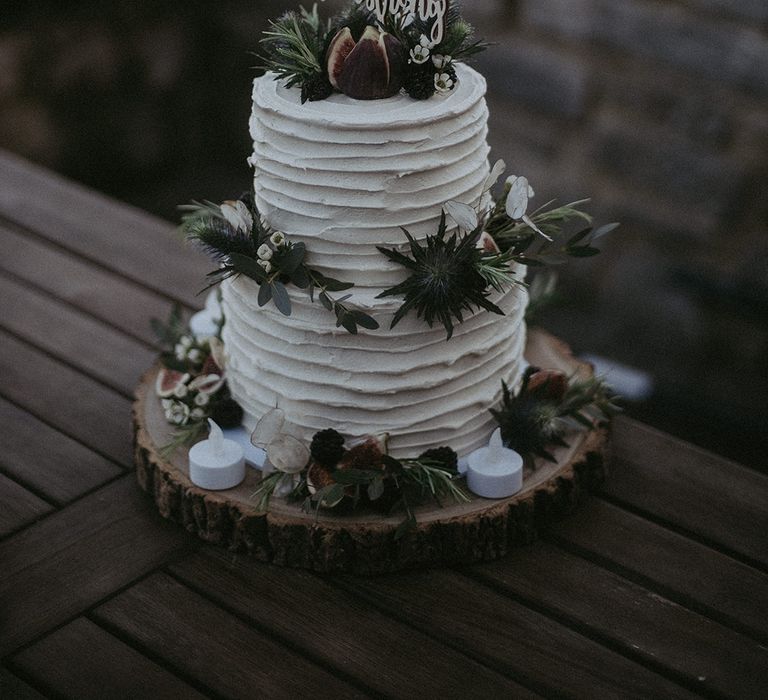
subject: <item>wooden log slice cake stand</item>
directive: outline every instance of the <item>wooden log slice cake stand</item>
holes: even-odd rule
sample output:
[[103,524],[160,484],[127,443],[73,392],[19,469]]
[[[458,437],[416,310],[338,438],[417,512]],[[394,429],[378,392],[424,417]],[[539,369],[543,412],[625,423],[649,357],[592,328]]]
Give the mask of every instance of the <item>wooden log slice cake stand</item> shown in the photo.
[[[323,572],[344,571],[366,574],[388,572],[423,565],[467,563],[500,558],[513,546],[533,541],[537,530],[571,511],[584,495],[600,484],[605,476],[607,433],[606,427],[568,436],[569,447],[555,450],[556,464],[542,460],[525,467],[523,490],[511,497],[494,501],[472,495],[470,503],[445,503],[443,508],[431,504],[416,508],[417,528],[396,541],[394,534],[404,515],[400,512],[388,517],[373,513],[341,515],[321,510],[319,515],[301,512],[301,504],[288,504],[284,499],[272,498],[267,514],[256,510],[252,496],[260,481],[260,471],[248,467],[246,479],[236,488],[225,491],[204,491],[189,481],[187,449],[178,449],[168,461],[160,457],[157,447],[169,443],[172,433],[154,391],[157,365],[144,375],[137,390],[133,410],[135,460],[139,485],[150,494],[162,516],[180,524],[204,540],[247,553],[262,561]],[[565,343],[538,329],[529,331],[525,357],[532,365],[589,375],[592,367],[574,359]]]

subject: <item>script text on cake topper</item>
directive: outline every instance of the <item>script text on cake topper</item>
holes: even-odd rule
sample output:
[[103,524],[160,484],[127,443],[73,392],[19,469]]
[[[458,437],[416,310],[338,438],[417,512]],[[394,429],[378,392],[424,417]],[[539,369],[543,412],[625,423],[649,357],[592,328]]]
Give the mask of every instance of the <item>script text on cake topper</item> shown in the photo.
[[357,0],[359,4],[364,4],[368,10],[374,12],[381,22],[387,14],[403,18],[405,26],[413,22],[417,14],[422,21],[432,24],[429,38],[433,46],[439,44],[443,39],[448,0]]

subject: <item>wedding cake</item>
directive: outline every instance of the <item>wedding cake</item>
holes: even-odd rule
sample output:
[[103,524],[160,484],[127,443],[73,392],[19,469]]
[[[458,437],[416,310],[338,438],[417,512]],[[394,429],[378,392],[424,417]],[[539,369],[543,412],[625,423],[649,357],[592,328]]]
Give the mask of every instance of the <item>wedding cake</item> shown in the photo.
[[[400,301],[379,294],[404,280],[407,271],[380,253],[379,245],[408,251],[402,227],[421,243],[437,231],[445,202],[458,201],[477,208],[490,198],[484,190],[489,175],[485,78],[466,65],[455,65],[456,85],[452,91],[419,101],[402,93],[380,100],[357,100],[340,93],[321,101],[301,102],[301,92],[268,74],[255,79],[250,131],[253,140],[254,202],[267,226],[307,246],[307,263],[325,275],[350,281],[353,303],[378,322],[379,328],[347,333],[321,305],[312,302],[304,290],[288,287],[293,311],[286,317],[274,305],[259,305],[257,282],[243,275],[226,279],[222,286],[227,374],[231,395],[244,408],[246,426],[252,429],[265,413],[278,406],[304,441],[329,426],[351,439],[374,434],[388,433],[390,453],[398,458],[449,444],[460,456],[486,444],[496,424],[488,409],[498,403],[502,380],[514,387],[522,373],[527,294],[517,283],[490,296],[504,316],[476,308],[466,313],[448,340],[443,326],[430,327],[412,313],[389,329]],[[448,218],[448,236],[458,226]],[[513,266],[514,274],[522,278],[521,266]]]

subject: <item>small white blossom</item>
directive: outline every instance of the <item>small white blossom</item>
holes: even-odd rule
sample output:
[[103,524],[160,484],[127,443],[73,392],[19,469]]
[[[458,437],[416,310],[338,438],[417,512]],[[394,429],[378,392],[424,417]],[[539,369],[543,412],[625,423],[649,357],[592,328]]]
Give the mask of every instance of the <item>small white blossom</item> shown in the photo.
[[273,257],[273,252],[271,248],[265,243],[259,247],[257,251],[257,255],[260,260],[269,260]]
[[193,336],[185,335],[179,339],[179,344],[183,347],[188,348],[192,346],[194,342]]
[[200,407],[205,406],[209,403],[209,396],[204,393],[199,393],[195,396],[194,401],[195,405]]
[[187,423],[190,415],[190,409],[186,404],[179,402],[174,402],[173,405],[166,410],[166,419],[173,424],[178,425],[183,425]]
[[410,51],[411,62],[418,64],[424,64],[429,58],[432,46],[430,41],[427,36],[422,34],[419,41],[419,44]]
[[183,383],[179,383],[174,390],[173,395],[177,398],[184,398],[188,393],[188,389],[187,385]]
[[196,408],[191,411],[190,415],[193,420],[200,420],[205,417],[205,411],[201,408]]
[[454,81],[448,73],[435,73],[435,88],[437,92],[441,93],[445,93],[449,92],[453,89],[454,85]]
[[439,70],[443,69],[450,65],[452,61],[452,57],[449,55],[445,55],[435,54],[432,58],[433,65]]
[[269,261],[261,259],[256,262],[264,269],[264,270],[268,275],[271,271],[272,269],[272,265]]
[[187,358],[190,362],[195,363],[200,363],[204,358],[204,353],[199,349],[195,348],[190,350],[187,354]]
[[168,410],[173,404],[174,403],[172,399],[164,398],[162,399],[161,400],[161,404],[164,411],[167,412]]
[[251,232],[253,225],[253,219],[251,214],[246,205],[240,200],[235,201],[229,200],[223,203],[220,207],[222,215],[225,219],[236,231],[247,234]]
[[187,348],[179,343],[177,343],[174,349],[176,359],[182,361],[186,359]]
[[277,246],[281,246],[285,244],[286,238],[283,233],[278,231],[273,233],[270,237],[270,241],[273,245]]

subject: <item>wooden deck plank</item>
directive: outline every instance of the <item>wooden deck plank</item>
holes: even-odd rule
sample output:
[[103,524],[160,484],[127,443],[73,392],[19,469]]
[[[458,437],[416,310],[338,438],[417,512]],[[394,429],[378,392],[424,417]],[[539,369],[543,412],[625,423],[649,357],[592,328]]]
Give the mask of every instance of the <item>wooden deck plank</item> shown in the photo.
[[622,572],[630,572],[688,607],[692,606],[712,617],[763,639],[768,639],[768,576],[717,551],[598,499],[593,499],[588,505],[552,531],[557,542],[567,544],[588,557]]
[[0,539],[5,536],[37,520],[54,509],[47,503],[2,474],[0,474]]
[[125,467],[132,467],[133,459],[130,438],[130,401],[113,390],[102,385],[0,330],[0,375],[4,379],[0,395],[23,408],[52,426]]
[[28,342],[127,396],[131,396],[143,372],[155,361],[157,353],[143,344],[66,305],[18,283],[0,274],[0,296],[4,301],[4,309],[0,321],[1,327]]
[[44,700],[45,696],[43,695],[5,668],[0,668],[0,697],[4,700]]
[[83,700],[96,700],[126,698],[161,698],[169,700],[194,700],[205,697],[191,686],[85,618],[77,618],[11,658],[12,667],[34,681],[36,686],[48,689],[58,695]]
[[0,189],[0,216],[17,223],[99,265],[116,272],[149,288],[194,307],[198,302],[195,297],[212,265],[204,256],[182,245],[171,225],[144,212],[106,197],[4,151],[0,151],[0,170],[3,174],[3,185]]
[[[145,342],[154,343],[155,339],[150,327],[150,319],[155,318],[165,319],[169,315],[171,303],[168,299],[143,287],[93,265],[71,253],[0,224],[0,244],[5,252],[5,256],[0,256],[0,269],[17,279],[22,280],[50,294],[66,303],[116,327]],[[198,296],[195,309],[202,306],[204,300]]]
[[163,564],[174,554],[197,543],[184,531],[161,519],[135,484],[133,474],[125,476],[0,542],[0,596],[4,610],[0,620],[0,658],[49,630],[78,615],[104,598]]
[[707,693],[724,696],[759,697],[768,687],[768,648],[707,618],[690,611],[615,574],[551,545],[541,543],[536,546],[515,551],[504,560],[472,568],[473,574],[497,588],[567,622],[578,629],[661,671],[665,670],[691,687]]
[[0,457],[0,468],[12,478],[57,505],[62,505],[107,482],[121,473],[121,468],[72,439],[57,431],[0,397],[0,441],[3,447]]
[[271,640],[269,636],[249,626],[166,575],[154,574],[97,608],[93,614],[96,620],[139,644],[146,651],[186,677],[195,679],[218,695],[230,698],[252,698],[256,697],[293,699],[299,697],[367,697],[366,693],[337,678],[327,671]]
[[692,693],[636,663],[554,621],[453,571],[430,570],[421,572],[368,579],[363,586],[354,578],[343,578],[343,584],[350,593],[359,596],[433,636],[501,671],[518,677],[545,696],[646,698],[651,697],[694,697]]
[[604,488],[604,493],[620,502],[696,535],[754,562],[768,570],[768,477],[666,435],[639,423],[625,418],[616,421],[613,430],[614,466]]
[[[170,571],[188,585],[213,600],[313,658],[320,659],[325,665],[342,671],[386,697],[411,698],[416,687],[425,697],[493,697],[502,694],[506,697],[528,696],[528,691],[434,640],[379,613],[370,606],[330,585],[312,573],[260,564],[243,557],[235,557],[223,551],[207,548],[169,566]],[[430,659],[426,664],[414,664],[412,660],[419,657]],[[362,587],[367,588],[373,580],[366,579]],[[355,579],[355,586],[361,587],[361,579]]]

